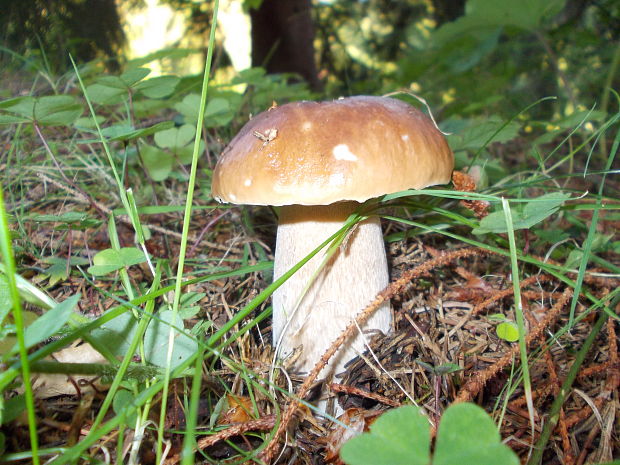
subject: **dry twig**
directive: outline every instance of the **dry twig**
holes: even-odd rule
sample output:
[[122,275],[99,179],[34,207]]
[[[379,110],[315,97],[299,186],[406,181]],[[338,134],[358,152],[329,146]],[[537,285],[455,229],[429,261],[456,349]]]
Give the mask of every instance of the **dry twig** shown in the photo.
[[[265,431],[271,429],[275,426],[276,415],[268,415],[258,419],[234,425],[213,435],[204,437],[197,441],[197,445],[198,449],[205,449],[219,442],[245,433],[249,431],[256,431],[254,430]],[[176,454],[164,462],[165,465],[174,465],[180,462],[181,457],[180,454]]]
[[351,386],[336,383],[332,383],[328,386],[331,391],[336,392],[344,393],[348,395],[352,395],[367,398],[388,405],[392,407],[399,407],[401,403],[388,398],[379,394],[371,392],[358,388]]

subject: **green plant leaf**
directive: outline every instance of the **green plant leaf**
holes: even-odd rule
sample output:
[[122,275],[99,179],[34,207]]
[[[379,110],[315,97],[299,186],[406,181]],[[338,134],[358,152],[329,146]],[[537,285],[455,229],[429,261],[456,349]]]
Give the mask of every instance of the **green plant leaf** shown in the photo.
[[0,274],[0,326],[4,320],[11,310],[12,308],[12,300],[9,287],[8,282],[4,274]]
[[64,95],[58,95],[56,96],[45,96],[37,99],[34,109],[34,118],[39,124],[48,126],[61,125],[70,125],[82,114],[83,110],[82,105],[78,104],[72,96]]
[[74,126],[79,129],[96,130],[95,119],[99,125],[103,125],[105,121],[105,117],[101,115],[97,115],[94,119],[92,116],[84,117],[80,117],[74,122]]
[[447,138],[451,147],[454,151],[465,150],[478,150],[483,147],[488,143],[499,142],[503,143],[513,139],[517,136],[521,126],[517,122],[513,121],[504,126],[505,122],[503,119],[497,116],[490,116],[483,118],[461,119],[453,119],[442,122],[442,130],[451,133]]
[[449,407],[442,416],[438,431],[433,459],[430,461],[430,429],[428,421],[418,408],[411,406],[405,406],[386,412],[371,425],[370,432],[352,438],[343,445],[340,451],[340,457],[348,465],[431,465],[519,465],[519,460],[516,454],[507,446],[501,443],[501,438],[492,419],[482,408],[470,403],[461,403]]
[[429,461],[430,439],[430,429],[428,421],[420,412],[417,407],[405,406],[387,412],[379,417],[370,427],[370,432],[355,437],[346,442],[341,448],[340,455],[343,461],[350,465],[428,465]]
[[[20,297],[26,301],[34,305],[44,309],[49,309],[54,308],[57,304],[53,299],[42,290],[18,274],[15,275],[15,276]],[[5,273],[4,265],[0,262],[0,272]]]
[[146,128],[135,129],[131,127],[127,126],[121,127],[125,130],[121,132],[119,127],[119,132],[115,135],[110,138],[110,140],[117,141],[124,141],[126,142],[137,138],[144,137],[154,134],[160,131],[165,130],[173,126],[175,124],[171,121],[165,121]]
[[130,68],[121,74],[119,78],[127,87],[133,86],[144,79],[150,73],[150,69],[144,68],[138,67],[140,68]]
[[[125,124],[116,124],[102,129],[102,135],[107,139],[114,141],[122,141],[127,142],[140,137],[145,137],[167,129],[175,125],[173,121],[165,121],[146,128],[135,129],[133,126]],[[80,141],[83,143],[94,143],[99,142],[98,137],[97,139],[88,139]]]
[[[132,403],[135,398],[133,394],[127,390],[121,389],[116,392],[112,404],[113,411],[118,415],[127,405]],[[125,419],[125,423],[129,428],[134,429],[136,425],[137,419],[137,412],[133,410],[133,413],[129,415]]]
[[[168,342],[169,338],[170,324],[176,328],[183,329],[183,321],[178,314],[173,321],[173,313],[170,309],[157,313],[157,319],[153,319],[149,324],[144,337],[144,345],[146,354],[146,358],[148,362],[161,367],[165,367],[167,362]],[[171,366],[173,370],[197,350],[197,342],[185,334],[174,329],[174,336]]]
[[80,298],[80,293],[68,298],[43,314],[43,315],[26,328],[24,335],[26,347],[31,347],[56,334],[67,322],[71,316],[73,309],[77,304]]
[[206,296],[206,293],[188,292],[182,295],[180,301],[178,313],[181,319],[184,320],[194,317],[202,308],[198,305],[194,305]]
[[45,279],[49,279],[49,285],[53,286],[59,282],[66,280],[68,276],[68,272],[66,263],[54,263],[49,267],[39,276],[43,276],[42,277],[41,281]]
[[176,76],[160,76],[143,81],[136,85],[136,89],[140,91],[145,96],[149,98],[157,98],[157,99],[166,97],[173,93],[181,79]]
[[[179,160],[180,164],[187,164],[191,163],[193,156],[193,144],[189,145],[181,148],[179,148],[174,151]],[[198,153],[204,153],[205,148],[204,141],[201,140],[199,144]]]
[[437,30],[433,37],[433,43],[441,44],[486,28],[501,27],[508,26],[530,31],[541,29],[544,21],[561,11],[566,0],[522,0],[518,2],[499,2],[492,0],[469,0],[466,4],[466,14],[455,21],[447,23]]
[[197,115],[200,104],[201,99],[200,94],[192,93],[185,96],[182,101],[175,104],[174,107],[177,111],[183,115],[186,123],[191,124],[197,120]]
[[19,394],[6,400],[3,407],[0,411],[0,425],[7,424],[15,419],[26,409],[25,398],[24,394]]
[[30,121],[29,119],[24,117],[18,116],[0,114],[0,124],[11,124],[26,123]]
[[5,122],[17,122],[36,121],[38,124],[50,126],[57,125],[68,125],[73,123],[81,114],[83,110],[82,106],[78,103],[74,97],[67,95],[54,95],[36,98],[32,97],[16,98],[1,103],[0,108],[11,113],[18,115],[17,117],[5,115]]
[[154,140],[157,145],[162,148],[170,148],[170,149],[183,147],[190,143],[194,138],[195,134],[195,127],[189,124],[185,124],[177,128],[172,128],[161,131],[155,134]]
[[171,172],[174,161],[173,157],[168,153],[156,147],[145,145],[141,149],[141,155],[146,169],[151,177],[155,181],[161,181],[167,178]]
[[87,213],[71,211],[70,212],[66,212],[60,215],[44,214],[38,214],[25,218],[30,221],[41,222],[54,222],[61,223],[54,228],[57,230],[84,230],[92,227],[96,227],[102,224],[100,220],[90,217]]
[[119,76],[103,76],[96,80],[97,82],[87,87],[86,92],[92,101],[99,104],[117,104],[122,102],[128,98],[131,88],[137,84],[149,74],[150,70],[146,68],[130,68]]
[[438,375],[444,375],[454,373],[462,370],[462,368],[458,365],[454,363],[445,363],[436,367],[435,368],[435,373]]
[[53,286],[59,282],[67,279],[68,275],[67,267],[78,266],[83,266],[88,264],[89,262],[86,258],[80,257],[70,257],[69,261],[66,258],[54,257],[47,257],[41,260],[43,262],[51,265],[40,275],[45,279],[49,279],[49,285]]
[[80,222],[89,216],[87,213],[74,211],[70,211],[59,215],[47,214],[36,214],[28,217],[27,219],[38,222],[54,222],[71,223]]
[[0,102],[0,109],[2,109],[10,112],[27,118],[32,119],[34,112],[34,108],[36,100],[33,96],[26,96],[24,97],[19,97],[6,100]]
[[91,335],[93,339],[110,350],[114,355],[121,356],[125,354],[129,348],[133,337],[137,327],[137,321],[134,317],[131,312],[126,312],[109,321],[105,322],[101,327],[92,331]]
[[98,252],[93,258],[93,266],[88,268],[88,273],[92,274],[96,276],[101,276],[118,270],[124,267],[128,267],[146,261],[143,251],[134,247],[125,247],[118,250],[114,249],[108,249]]
[[[204,119],[206,127],[213,127],[225,125],[232,120],[234,113],[228,100],[221,97],[216,97],[209,100],[205,110]],[[186,123],[191,124],[195,123],[197,118],[198,112],[200,105],[200,95],[196,94],[190,94],[182,98],[184,99],[173,107],[183,115]]]
[[113,79],[108,79],[102,82],[98,82],[87,86],[86,93],[90,99],[95,103],[104,105],[107,104],[117,104],[122,102],[128,98],[128,90],[120,79],[111,76],[108,78],[115,78]]
[[[514,230],[525,229],[529,229],[553,214],[561,207],[564,202],[570,198],[570,195],[560,192],[553,192],[542,196],[527,203],[521,209],[511,208]],[[496,233],[503,233],[507,232],[504,212],[500,210],[492,213],[480,221],[480,226],[472,231],[475,234],[483,234],[491,232]]]
[[507,446],[501,443],[501,437],[494,422],[483,409],[474,404],[466,403],[461,403],[449,407],[442,416],[438,430],[434,456],[433,465],[519,465],[519,460],[515,453]]
[[232,120],[233,115],[231,112],[231,107],[229,101],[223,98],[218,97],[208,100],[204,116],[206,127],[212,127],[225,125]]
[[562,206],[564,202],[570,198],[570,194],[566,194],[561,192],[553,192],[539,197],[533,201],[526,203],[519,223],[515,223],[515,229],[527,229],[540,222],[556,212]]
[[509,321],[505,321],[501,323],[496,327],[496,333],[498,337],[509,342],[513,342],[517,341],[519,337],[519,333],[517,325],[513,322]]
[[[112,139],[119,138],[120,140],[127,135],[132,133],[135,129],[134,127],[128,124],[120,123],[122,124],[116,124],[102,128],[101,131],[102,136],[107,139]],[[95,139],[91,141],[96,143],[99,139]],[[83,142],[87,143],[92,142],[89,140]]]
[[130,133],[123,136],[123,138],[117,137],[112,140],[119,140],[128,141],[137,138],[149,136],[154,134],[160,131],[165,130],[175,125],[173,121],[164,121],[149,127],[137,129]]
[[232,84],[240,84],[244,83],[246,84],[255,85],[264,82],[266,78],[266,69],[259,67],[255,67],[240,71],[236,77],[232,79]]

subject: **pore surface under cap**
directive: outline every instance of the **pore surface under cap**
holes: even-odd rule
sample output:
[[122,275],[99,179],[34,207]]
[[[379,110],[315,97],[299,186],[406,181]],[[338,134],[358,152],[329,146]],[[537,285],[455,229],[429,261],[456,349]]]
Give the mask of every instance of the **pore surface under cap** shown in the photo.
[[271,109],[256,116],[245,125],[220,156],[213,174],[212,194],[219,201],[241,204],[270,205],[322,205],[344,200],[362,201],[388,193],[449,182],[453,168],[453,156],[444,137],[431,120],[417,109],[401,101],[383,97],[358,96],[327,102],[295,102]]

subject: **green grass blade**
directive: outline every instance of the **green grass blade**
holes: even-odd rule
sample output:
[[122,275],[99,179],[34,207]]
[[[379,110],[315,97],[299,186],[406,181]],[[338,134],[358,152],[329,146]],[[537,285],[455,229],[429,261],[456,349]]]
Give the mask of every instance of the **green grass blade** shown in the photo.
[[[200,106],[197,122],[190,173],[185,208],[176,279],[176,283],[172,311],[172,319],[175,320],[178,314],[181,295],[184,266],[192,209],[194,191],[196,180],[197,166],[207,99],[210,74],[214,47],[219,5],[219,0],[215,0],[206,61],[203,78]],[[168,387],[170,376],[170,371],[174,342],[174,330],[170,327],[167,357],[167,369],[165,374],[161,405],[156,452],[156,463],[161,463],[162,451],[165,417],[166,419]],[[194,434],[190,431],[186,434]]]
[[[16,275],[16,270],[11,241],[11,232],[9,228],[7,214],[4,201],[3,189],[0,189],[0,248],[4,260],[5,274],[9,288],[10,296],[12,301],[14,322],[16,328],[21,364],[21,370],[23,381],[27,411],[29,433],[33,464],[39,465],[37,427],[33,393],[30,374],[30,368],[27,351],[25,343],[25,336],[23,316],[20,297],[17,286]],[[4,388],[0,388],[0,395],[3,389]]]
[[[595,209],[592,214],[592,218],[586,239],[583,248],[583,256],[579,268],[573,297],[571,303],[569,319],[569,326],[572,326],[574,322],[576,307],[582,287],[588,262],[589,263],[592,246],[596,233],[599,216],[599,209]],[[614,160],[620,144],[620,130],[617,130],[615,138],[610,153],[607,160],[605,171],[610,170]],[[602,177],[597,198],[597,205],[602,206],[603,191],[605,184],[606,172]]]
[[535,419],[531,383],[529,372],[528,358],[526,340],[526,331],[522,303],[520,287],[518,259],[511,212],[508,200],[502,199],[502,205],[507,227],[507,233],[509,241],[510,252],[511,270],[513,286],[515,310],[516,319],[519,330],[519,349],[521,361],[521,367],[523,375],[523,382],[527,406],[531,424],[532,438],[533,436],[535,427],[534,423]]

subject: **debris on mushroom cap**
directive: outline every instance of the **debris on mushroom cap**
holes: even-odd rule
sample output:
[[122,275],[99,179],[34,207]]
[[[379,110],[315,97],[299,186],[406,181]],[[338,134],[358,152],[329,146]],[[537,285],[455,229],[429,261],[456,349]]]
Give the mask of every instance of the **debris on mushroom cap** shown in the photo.
[[383,97],[359,96],[324,102],[294,102],[265,111],[248,122],[231,142],[221,155],[213,174],[212,192],[217,201],[261,205],[322,205],[344,200],[362,201],[388,193],[449,182],[453,169],[454,157],[443,135],[429,118],[417,109],[399,100]]

